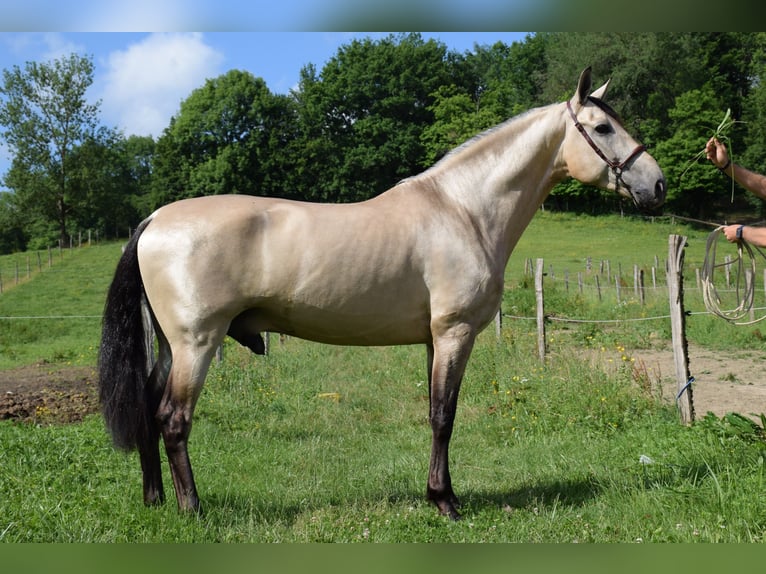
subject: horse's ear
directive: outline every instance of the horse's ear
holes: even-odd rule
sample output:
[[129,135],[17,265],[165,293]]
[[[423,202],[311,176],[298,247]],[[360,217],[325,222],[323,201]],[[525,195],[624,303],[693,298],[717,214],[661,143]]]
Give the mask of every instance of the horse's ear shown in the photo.
[[611,80],[607,80],[600,88],[594,91],[591,95],[592,97],[597,98],[601,100],[605,100],[606,95],[610,81]]
[[591,67],[589,66],[581,72],[578,82],[578,84],[574,99],[579,106],[583,105],[589,96],[592,83],[591,72]]

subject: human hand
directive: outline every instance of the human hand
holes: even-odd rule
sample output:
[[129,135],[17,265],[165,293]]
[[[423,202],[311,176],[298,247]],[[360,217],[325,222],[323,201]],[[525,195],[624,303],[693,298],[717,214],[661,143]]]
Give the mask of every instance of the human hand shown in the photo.
[[741,237],[737,237],[737,230],[742,226],[739,224],[735,224],[731,225],[723,226],[722,231],[729,242],[735,243],[739,241]]
[[730,161],[726,146],[715,137],[711,137],[708,141],[705,148],[706,156],[718,169],[724,169],[728,166]]

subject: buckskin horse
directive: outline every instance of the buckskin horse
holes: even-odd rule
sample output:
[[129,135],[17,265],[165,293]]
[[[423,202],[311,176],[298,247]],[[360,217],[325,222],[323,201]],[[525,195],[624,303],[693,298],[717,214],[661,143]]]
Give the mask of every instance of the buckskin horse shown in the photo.
[[[582,71],[574,95],[567,101],[533,109],[512,118],[459,146],[425,171],[368,200],[351,204],[321,204],[243,195],[210,196],[181,200],[159,208],[139,225],[123,252],[107,295],[99,357],[99,390],[103,413],[116,448],[139,450],[145,504],[164,501],[159,440],[164,442],[179,510],[198,510],[200,504],[187,448],[194,410],[214,353],[227,334],[256,353],[264,353],[263,332],[281,333],[328,344],[374,346],[422,344],[426,346],[432,440],[426,497],[453,520],[460,517],[448,467],[448,451],[463,373],[477,334],[489,324],[499,309],[505,268],[514,246],[553,186],[568,177],[629,197],[639,209],[660,207],[666,194],[666,181],[656,161],[627,133],[614,111],[603,102],[609,81],[591,94],[591,69]],[[148,305],[158,341],[158,358],[148,374],[141,306]]]

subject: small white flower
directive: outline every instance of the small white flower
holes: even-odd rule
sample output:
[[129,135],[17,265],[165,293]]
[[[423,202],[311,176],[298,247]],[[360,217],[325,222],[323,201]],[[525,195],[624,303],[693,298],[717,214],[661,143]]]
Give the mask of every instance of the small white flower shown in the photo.
[[639,463],[644,465],[653,464],[654,464],[654,460],[648,456],[647,455],[641,454],[639,457]]

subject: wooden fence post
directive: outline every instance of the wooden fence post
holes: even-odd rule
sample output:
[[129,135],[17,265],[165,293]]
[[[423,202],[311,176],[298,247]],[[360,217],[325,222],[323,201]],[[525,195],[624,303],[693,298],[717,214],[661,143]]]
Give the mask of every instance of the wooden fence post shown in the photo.
[[693,393],[691,385],[694,379],[689,374],[688,345],[685,334],[685,315],[683,301],[683,271],[684,249],[686,245],[686,237],[672,234],[669,237],[669,255],[667,265],[667,277],[674,358],[678,390],[676,399],[682,423],[689,424],[694,420]]
[[597,291],[598,300],[601,301],[602,299],[599,277],[597,274],[594,278],[595,278],[595,283]]
[[545,327],[544,322],[543,275],[544,277],[544,261],[541,257],[536,260],[535,288],[537,307],[537,337],[539,357],[541,361],[545,361],[546,353]]

